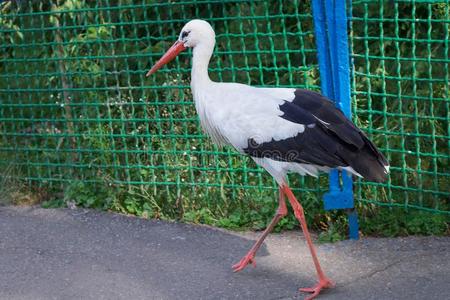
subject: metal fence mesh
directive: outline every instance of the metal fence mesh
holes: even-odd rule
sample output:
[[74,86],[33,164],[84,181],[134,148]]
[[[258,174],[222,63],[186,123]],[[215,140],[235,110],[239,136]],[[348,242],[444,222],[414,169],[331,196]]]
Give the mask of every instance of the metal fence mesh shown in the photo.
[[356,123],[365,129],[386,154],[392,166],[389,181],[382,185],[362,181],[358,183],[358,198],[378,204],[418,207],[423,209],[448,211],[450,191],[449,148],[449,25],[449,4],[442,1],[390,1],[354,1],[352,6],[351,27],[352,56],[353,62],[352,102]]
[[[260,86],[291,86],[319,90],[319,79],[310,4],[297,1],[183,1],[172,3],[145,1],[66,1],[48,3],[19,1],[0,4],[0,122],[0,161],[3,177],[13,178],[52,191],[66,190],[81,185],[118,186],[176,200],[183,193],[194,198],[216,191],[223,200],[241,197],[249,192],[272,193],[276,187],[272,179],[246,158],[227,148],[218,150],[201,132],[189,89],[190,53],[185,53],[155,76],[146,79],[145,73],[177,37],[180,29],[186,21],[195,18],[207,19],[216,30],[217,43],[210,69],[212,80],[240,82]],[[448,100],[449,86],[449,12],[448,3],[430,1],[413,3],[373,1],[354,1],[351,8],[351,42],[353,110],[356,123],[368,133],[387,155],[392,165],[392,175],[386,184],[356,181],[357,200],[384,205],[400,205],[449,213],[449,104]],[[291,177],[300,192],[311,192],[317,196],[327,188],[325,175],[318,180]]]

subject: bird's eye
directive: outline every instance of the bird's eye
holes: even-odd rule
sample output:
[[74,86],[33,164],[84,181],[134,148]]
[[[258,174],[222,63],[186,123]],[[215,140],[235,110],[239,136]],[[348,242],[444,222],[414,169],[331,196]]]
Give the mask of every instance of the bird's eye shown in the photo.
[[183,31],[181,35],[181,37],[182,39],[188,36],[189,32],[187,31]]

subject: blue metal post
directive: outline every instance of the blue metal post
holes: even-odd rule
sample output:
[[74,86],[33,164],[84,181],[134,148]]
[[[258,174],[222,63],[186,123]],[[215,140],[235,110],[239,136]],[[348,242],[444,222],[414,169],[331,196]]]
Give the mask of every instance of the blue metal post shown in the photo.
[[[313,0],[312,3],[316,42],[318,53],[319,67],[322,93],[326,96],[335,101],[337,106],[343,111],[348,118],[351,118],[350,93],[350,71],[349,60],[348,41],[346,0]],[[324,195],[324,205],[326,210],[337,209],[350,209],[348,214],[349,220],[349,235],[351,239],[358,239],[358,219],[354,207],[352,184],[352,178],[345,172],[340,172],[333,170],[329,176],[330,185],[329,192]]]

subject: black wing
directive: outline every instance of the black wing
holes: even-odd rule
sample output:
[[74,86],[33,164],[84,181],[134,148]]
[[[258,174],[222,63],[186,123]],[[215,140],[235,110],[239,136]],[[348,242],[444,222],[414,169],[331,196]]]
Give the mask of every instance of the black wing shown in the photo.
[[295,90],[295,97],[292,102],[286,101],[280,106],[280,110],[284,113],[281,117],[292,122],[305,125],[305,130],[293,137],[277,141],[272,141],[259,144],[252,139],[248,140],[248,147],[244,149],[244,152],[254,157],[266,157],[281,161],[315,164],[321,166],[325,166],[333,168],[350,166],[365,178],[374,181],[384,181],[387,173],[385,167],[388,163],[384,156],[359,128],[354,125],[330,100],[318,93],[306,90],[299,89]]

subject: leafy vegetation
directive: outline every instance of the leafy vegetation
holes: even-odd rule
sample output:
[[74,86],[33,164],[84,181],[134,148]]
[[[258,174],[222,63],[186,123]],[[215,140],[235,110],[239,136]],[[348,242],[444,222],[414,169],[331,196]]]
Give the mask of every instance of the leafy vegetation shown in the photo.
[[[4,2],[0,4],[0,119],[0,158],[4,193],[14,203],[42,203],[46,207],[75,206],[117,211],[147,218],[174,219],[235,229],[262,229],[271,219],[276,207],[277,188],[273,180],[250,160],[227,148],[217,149],[200,131],[189,87],[189,53],[184,54],[166,69],[149,79],[144,76],[148,68],[176,38],[181,27],[188,19],[197,18],[209,19],[217,31],[217,45],[210,69],[211,78],[221,81],[234,81],[263,86],[295,86],[319,90],[319,77],[310,5],[308,1],[235,1],[190,3],[116,0],[88,1],[61,0]],[[441,3],[422,3],[353,1],[351,34],[353,113],[355,120],[387,154],[392,166],[391,177],[386,184],[378,185],[358,180],[354,186],[363,234],[382,236],[417,234],[449,234],[449,205],[448,68],[449,8]],[[345,211],[323,211],[321,198],[327,187],[326,175],[318,179],[293,176],[289,180],[304,205],[310,227],[321,232],[320,240],[333,241],[345,238],[348,226]],[[291,214],[280,222],[276,230],[291,229],[299,226]],[[442,214],[419,211],[414,208],[425,208]]]

